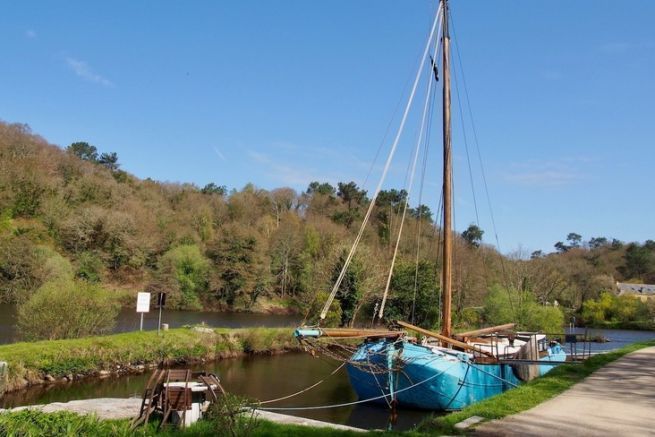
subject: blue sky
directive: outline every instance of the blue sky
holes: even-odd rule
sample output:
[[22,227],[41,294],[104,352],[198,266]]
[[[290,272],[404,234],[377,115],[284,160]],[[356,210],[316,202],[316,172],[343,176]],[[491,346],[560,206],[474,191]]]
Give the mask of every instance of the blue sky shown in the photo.
[[[0,120],[26,123],[49,141],[62,146],[84,139],[104,151],[117,151],[124,169],[140,177],[205,184],[209,182],[240,188],[249,181],[264,188],[290,186],[301,191],[312,180],[363,182],[390,121],[398,124],[398,101],[405,97],[435,9],[435,0],[307,1],[177,1],[59,2],[5,2],[0,20]],[[655,2],[648,0],[604,1],[452,0],[452,11],[502,251],[550,249],[572,230],[588,237],[605,236],[630,241],[654,238],[653,164],[655,159],[655,25]],[[475,219],[460,120],[454,117],[456,224],[460,231]],[[411,127],[392,169],[388,186],[402,187],[415,128]],[[473,179],[486,242],[495,243],[478,166],[474,159]],[[439,164],[435,147],[425,190],[426,203],[435,208],[438,201]],[[364,187],[373,190],[373,177]]]

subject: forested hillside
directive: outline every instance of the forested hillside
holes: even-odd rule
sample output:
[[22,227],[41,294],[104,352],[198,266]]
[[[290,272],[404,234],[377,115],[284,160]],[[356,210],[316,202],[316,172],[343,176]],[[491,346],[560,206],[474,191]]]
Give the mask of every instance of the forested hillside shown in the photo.
[[[268,191],[251,185],[228,192],[229,181],[219,180],[204,187],[139,179],[121,170],[118,155],[83,142],[60,148],[31,133],[26,125],[0,123],[0,300],[22,304],[46,285],[90,283],[124,296],[139,290],[168,291],[170,307],[196,309],[306,312],[321,305],[354,238],[370,199],[355,183],[312,182],[301,194],[287,187]],[[460,323],[480,324],[481,308],[506,299],[542,306],[558,301],[560,306],[578,312],[586,300],[597,298],[602,290],[612,290],[615,280],[655,282],[655,242],[629,243],[598,237],[584,241],[580,235],[571,233],[566,243],[557,243],[555,254],[502,256],[483,242],[484,231],[473,225],[455,240],[454,310]],[[384,288],[404,202],[405,191],[382,191],[357,255],[340,291],[332,316],[336,324],[370,319]],[[427,206],[409,210],[391,289],[389,317],[408,317],[416,294],[416,319],[427,326],[437,323],[439,277],[438,230]]]

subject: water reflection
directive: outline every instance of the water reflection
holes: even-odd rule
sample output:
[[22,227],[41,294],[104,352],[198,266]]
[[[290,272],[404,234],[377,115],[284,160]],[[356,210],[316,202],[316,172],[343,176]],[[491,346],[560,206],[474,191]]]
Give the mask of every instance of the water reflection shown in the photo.
[[[210,326],[235,328],[264,326],[269,327],[295,327],[299,321],[299,316],[293,315],[260,314],[250,313],[229,313],[194,311],[185,311],[163,310],[161,322],[169,324],[171,328],[205,323]],[[14,304],[0,304],[0,344],[11,343],[19,340],[16,329],[17,310]],[[133,308],[124,308],[119,312],[116,325],[113,330],[114,333],[138,331],[140,322],[140,317]],[[144,330],[157,330],[158,312],[154,310],[144,314]]]
[[[340,364],[331,360],[314,358],[307,354],[287,354],[272,356],[225,360],[196,367],[219,374],[227,390],[253,399],[266,400],[285,396],[305,388],[328,376]],[[2,409],[23,405],[63,402],[76,399],[139,396],[149,375],[143,374],[103,380],[92,379],[63,384],[30,388],[19,392],[6,394],[0,401]],[[389,410],[384,405],[360,404],[355,406],[326,409],[278,412],[369,429],[387,429]],[[266,406],[285,407],[314,406],[355,402],[356,396],[350,386],[345,369],[341,369],[323,383],[301,395]],[[400,410],[396,429],[408,429],[431,413],[423,411]]]

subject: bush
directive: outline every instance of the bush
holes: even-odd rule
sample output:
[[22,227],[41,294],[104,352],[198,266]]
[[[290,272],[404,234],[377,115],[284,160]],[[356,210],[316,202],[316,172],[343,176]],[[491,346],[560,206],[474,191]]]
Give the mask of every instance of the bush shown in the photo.
[[89,282],[95,283],[100,281],[103,268],[102,260],[91,252],[83,252],[78,259],[78,267],[76,272],[76,276]]
[[486,322],[491,325],[497,325],[509,323],[517,323],[518,329],[551,333],[561,332],[564,322],[564,315],[560,308],[555,306],[543,306],[538,303],[534,295],[527,291],[509,290],[494,286],[485,299],[483,316]]
[[228,393],[221,396],[216,403],[212,404],[212,408],[209,412],[209,418],[215,425],[215,429],[216,435],[222,435],[234,437],[252,435],[258,424],[257,418],[254,409],[247,407],[253,403],[246,398]]
[[106,333],[113,328],[120,307],[116,296],[97,285],[87,283],[83,281],[63,280],[48,281],[26,302],[18,307],[18,323],[19,331],[25,339],[31,340],[42,339],[52,340],[66,338],[73,338]]

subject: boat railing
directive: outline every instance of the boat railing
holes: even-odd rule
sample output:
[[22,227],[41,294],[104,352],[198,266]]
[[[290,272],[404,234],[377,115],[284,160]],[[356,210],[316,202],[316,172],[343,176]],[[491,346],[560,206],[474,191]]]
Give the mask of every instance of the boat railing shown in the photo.
[[560,343],[561,346],[568,352],[567,359],[571,361],[580,361],[588,359],[592,354],[591,346],[594,340],[589,335],[588,330],[586,330],[582,333],[565,332],[553,333],[549,333],[548,337]]

